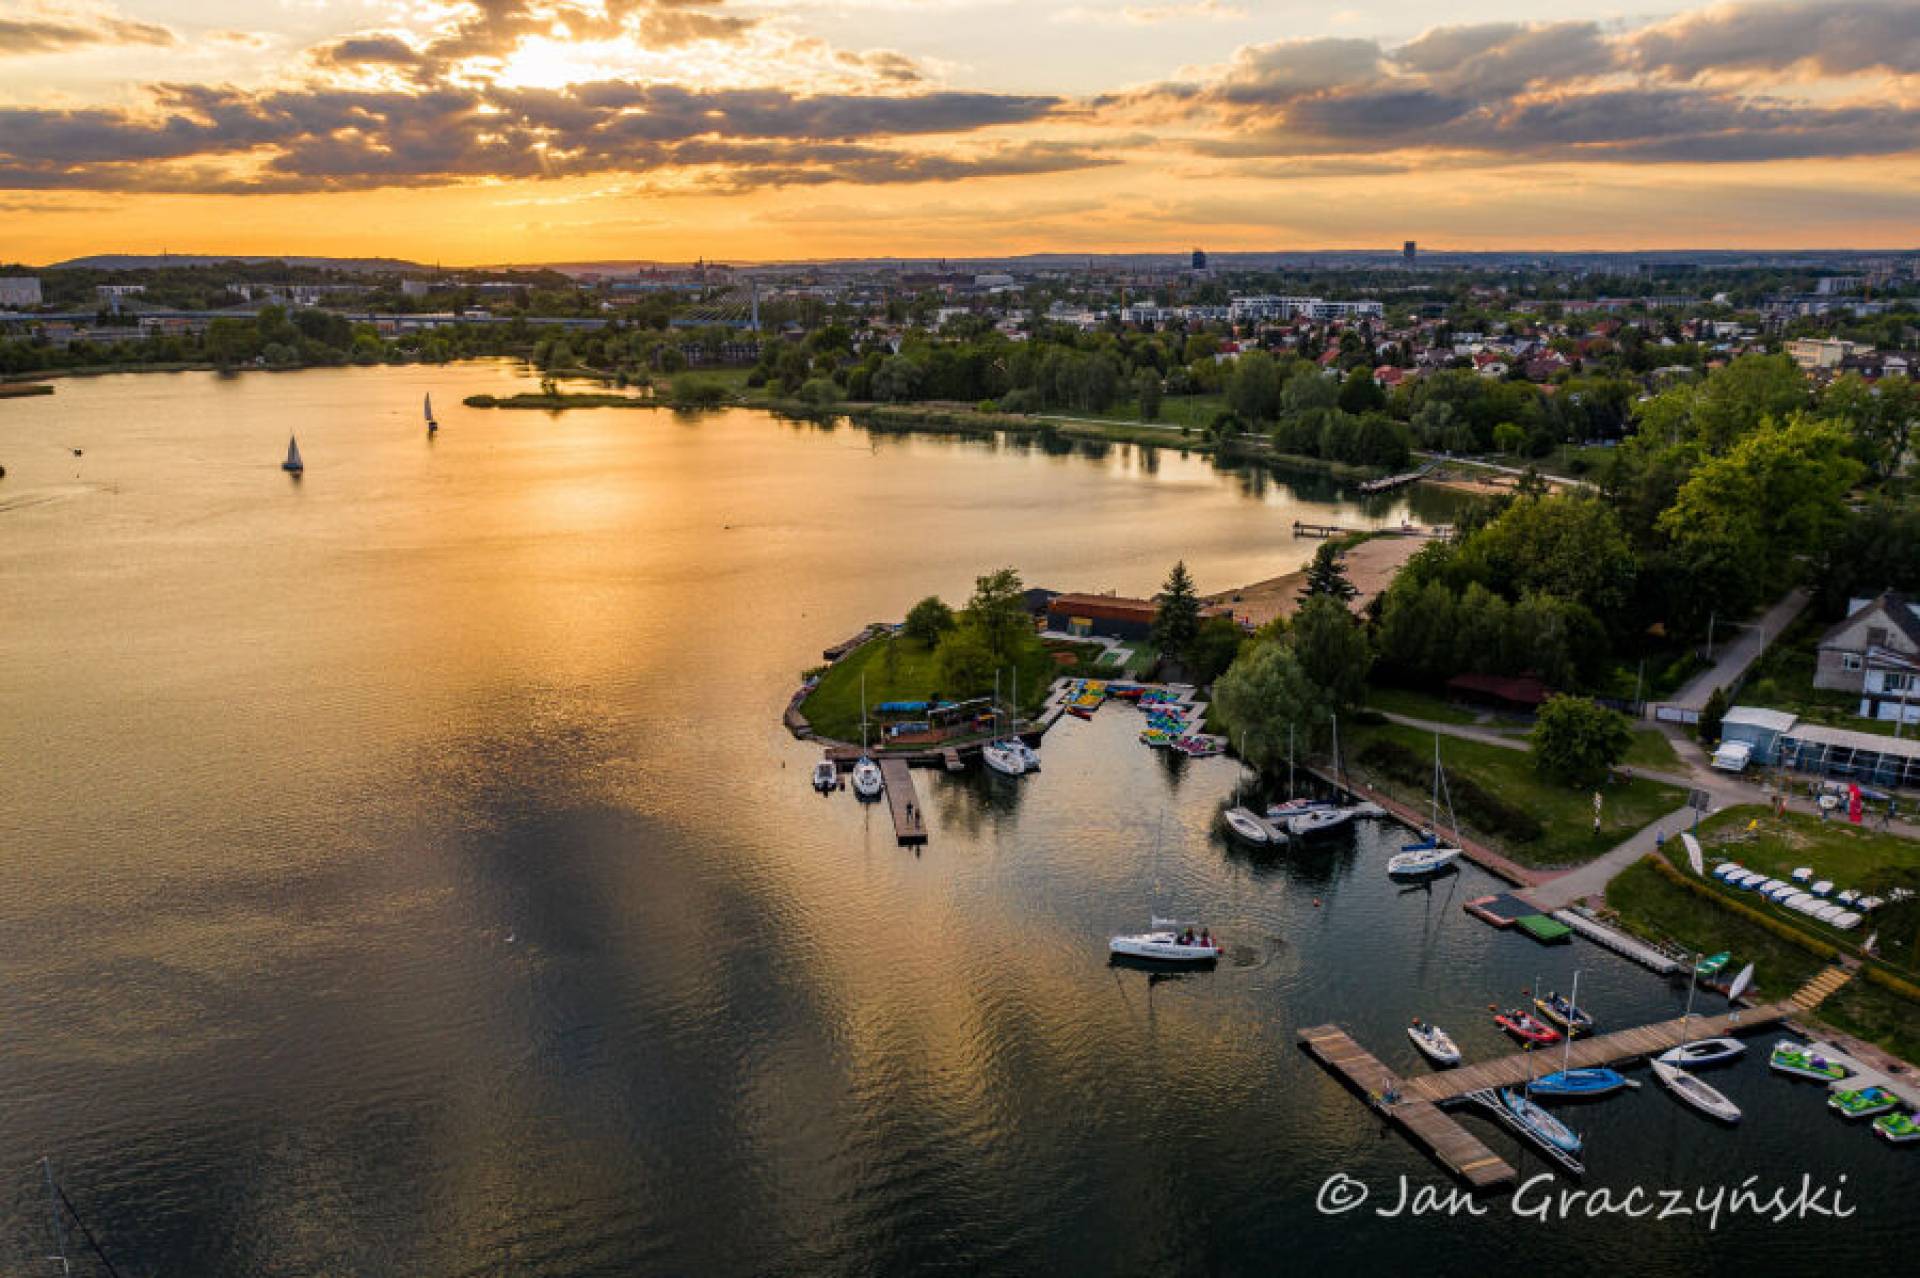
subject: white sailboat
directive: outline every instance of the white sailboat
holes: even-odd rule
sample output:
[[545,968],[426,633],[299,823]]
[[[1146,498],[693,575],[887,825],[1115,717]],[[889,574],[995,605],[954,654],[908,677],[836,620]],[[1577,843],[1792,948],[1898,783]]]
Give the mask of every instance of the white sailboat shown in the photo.
[[[1004,775],[1016,777],[1028,771],[1026,762],[1019,752],[1012,748],[1005,738],[988,742],[982,749],[982,758],[989,768]],[[999,677],[996,671],[995,704],[996,719],[999,713]]]
[[[1439,826],[1438,813],[1444,777],[1440,759],[1439,735],[1435,733],[1434,770],[1430,823],[1424,838],[1416,843],[1404,845],[1402,851],[1387,861],[1387,872],[1394,876],[1419,876],[1435,873],[1453,863],[1461,854],[1461,849],[1441,844],[1437,833]],[[1450,819],[1452,815],[1449,799]]]
[[1739,1122],[1742,1111],[1722,1093],[1684,1069],[1661,1058],[1651,1061],[1651,1067],[1657,1079],[1680,1100],[1712,1118],[1729,1123]]
[[438,424],[432,409],[430,392],[425,394],[424,407],[424,416],[427,428],[430,433],[438,430]]
[[[1150,915],[1150,930],[1142,933],[1110,936],[1109,949],[1112,956],[1185,965],[1211,964],[1224,954],[1224,948],[1208,929],[1197,923]],[[1158,869],[1164,826],[1164,811],[1155,836],[1153,855],[1155,894],[1159,893]]]
[[1012,675],[1012,709],[1008,715],[1007,732],[993,744],[1017,757],[1023,766],[1023,772],[1038,772],[1041,765],[1039,753],[1019,737],[1016,730],[1018,719],[1018,673],[1016,668]]
[[851,783],[857,797],[866,800],[878,799],[884,791],[884,776],[879,766],[869,755],[867,741],[868,731],[866,707],[865,676],[863,671],[861,683],[862,719],[862,754],[851,771]]
[[[1341,805],[1337,800],[1332,802],[1314,803],[1287,817],[1284,822],[1287,832],[1294,837],[1306,837],[1344,827],[1363,812],[1362,805]],[[1332,748],[1336,788],[1340,784],[1341,772],[1337,722],[1337,716],[1332,716]]]
[[283,471],[294,474],[303,473],[304,464],[297,445],[297,440],[290,435],[289,444],[286,457],[282,464]]

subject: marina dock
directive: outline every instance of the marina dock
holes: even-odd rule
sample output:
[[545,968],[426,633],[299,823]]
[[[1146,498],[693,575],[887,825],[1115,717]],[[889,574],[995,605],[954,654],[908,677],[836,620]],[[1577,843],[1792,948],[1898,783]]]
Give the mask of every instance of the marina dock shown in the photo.
[[1430,462],[1412,471],[1363,482],[1359,486],[1361,492],[1370,494],[1390,491],[1417,482],[1426,477],[1436,469],[1436,464]]
[[924,844],[928,841],[923,816],[909,766],[904,759],[882,759],[879,763],[885,782],[885,797],[889,807],[897,842],[903,846]]
[[1563,1044],[1404,1079],[1367,1051],[1335,1024],[1300,1030],[1299,1044],[1323,1066],[1361,1094],[1373,1108],[1397,1124],[1432,1157],[1476,1190],[1511,1183],[1516,1171],[1441,1108],[1463,1102],[1486,1104],[1486,1097],[1501,1088],[1521,1086],[1531,1077],[1565,1068],[1589,1068],[1647,1058],[1685,1042],[1764,1027],[1814,1009],[1849,978],[1844,970],[1830,967],[1817,974],[1790,998],[1718,1015],[1676,1019],[1602,1035],[1575,1039],[1569,1051]]
[[1296,520],[1292,529],[1294,537],[1322,539],[1352,534],[1365,533],[1404,537],[1443,538],[1450,536],[1452,531],[1450,527],[1437,527],[1417,525],[1407,523],[1370,528],[1353,528],[1332,524],[1315,523]]

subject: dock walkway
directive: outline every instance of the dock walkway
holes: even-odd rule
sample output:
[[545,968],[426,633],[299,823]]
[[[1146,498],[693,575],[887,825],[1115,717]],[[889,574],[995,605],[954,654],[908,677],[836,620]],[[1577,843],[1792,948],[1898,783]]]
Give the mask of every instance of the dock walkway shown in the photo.
[[927,843],[927,836],[923,814],[908,764],[904,759],[881,759],[879,763],[885,782],[885,794],[898,843],[904,846]]
[[[1512,884],[1523,888],[1532,886],[1541,880],[1538,875],[1476,840],[1465,836],[1459,830],[1443,827],[1438,831],[1443,841],[1460,848],[1465,858]],[[1418,809],[1350,776],[1337,785],[1332,775],[1314,765],[1304,769],[1323,782],[1374,802],[1388,813],[1415,830],[1425,829],[1428,823],[1427,815]]]

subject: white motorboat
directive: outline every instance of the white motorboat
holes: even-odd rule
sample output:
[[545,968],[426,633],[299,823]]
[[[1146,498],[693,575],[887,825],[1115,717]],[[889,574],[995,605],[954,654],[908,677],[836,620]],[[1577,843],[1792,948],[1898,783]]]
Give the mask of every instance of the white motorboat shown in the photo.
[[1416,1020],[1407,1028],[1407,1033],[1419,1050],[1438,1065],[1449,1066],[1460,1064],[1462,1057],[1460,1051],[1450,1036],[1437,1026]]
[[1335,805],[1326,800],[1306,798],[1292,798],[1279,803],[1269,804],[1265,813],[1267,820],[1283,824],[1292,818],[1310,812],[1328,809]]
[[1409,877],[1435,873],[1454,863],[1461,854],[1461,849],[1440,844],[1436,837],[1431,836],[1419,843],[1406,845],[1401,852],[1388,859],[1387,870],[1390,876]]
[[1667,1062],[1664,1057],[1653,1060],[1651,1067],[1657,1079],[1680,1100],[1712,1118],[1729,1123],[1737,1123],[1741,1117],[1741,1110],[1719,1091],[1679,1066]]
[[1273,830],[1251,812],[1242,807],[1231,807],[1222,812],[1223,820],[1234,834],[1247,842],[1259,845],[1265,845],[1273,841]]
[[982,747],[982,757],[987,766],[993,770],[1007,776],[1021,776],[1027,769],[1026,764],[1019,754],[1008,748],[1003,742],[993,742]]
[[[1184,932],[1170,926],[1163,929],[1138,934],[1117,935],[1110,939],[1110,953],[1117,956],[1171,963],[1195,964],[1216,962],[1224,953],[1224,946],[1204,931],[1197,935],[1189,924]],[[1153,922],[1157,929],[1168,921],[1155,918]]]
[[1670,1065],[1682,1067],[1694,1067],[1724,1062],[1742,1056],[1747,1048],[1739,1039],[1728,1037],[1717,1037],[1688,1042],[1661,1053],[1656,1059]]
[[878,764],[869,757],[863,755],[853,766],[851,774],[851,784],[857,796],[863,799],[878,799],[885,790],[884,774]]
[[824,759],[816,763],[812,775],[812,785],[818,791],[825,793],[837,788],[839,781],[837,766],[830,761]]
[[1305,837],[1339,828],[1351,822],[1358,813],[1356,808],[1327,805],[1314,808],[1289,816],[1284,823],[1288,833],[1296,837]]
[[289,444],[286,457],[282,464],[282,469],[288,473],[297,474],[303,473],[304,465],[301,455],[298,449],[296,439],[290,435]]

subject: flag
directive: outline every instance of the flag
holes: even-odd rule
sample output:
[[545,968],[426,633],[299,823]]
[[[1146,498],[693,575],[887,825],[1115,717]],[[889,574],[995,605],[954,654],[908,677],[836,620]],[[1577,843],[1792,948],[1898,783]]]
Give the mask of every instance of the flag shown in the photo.
[[1849,783],[1848,790],[1848,818],[1850,822],[1857,825],[1862,823],[1864,810],[1863,797],[1857,784]]

